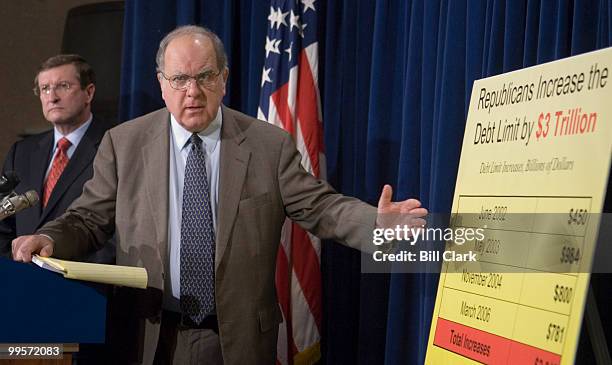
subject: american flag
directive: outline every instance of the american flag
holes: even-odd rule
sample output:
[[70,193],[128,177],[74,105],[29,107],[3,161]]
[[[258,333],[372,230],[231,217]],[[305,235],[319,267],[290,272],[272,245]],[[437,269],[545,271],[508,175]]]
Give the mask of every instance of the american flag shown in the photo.
[[[265,49],[265,60],[261,82],[261,93],[258,118],[283,128],[292,135],[302,156],[301,162],[304,168],[315,176],[320,178],[324,170],[323,161],[322,122],[318,85],[317,7],[316,0],[271,0]],[[276,284],[279,302],[283,315],[283,322],[280,326],[277,349],[277,364],[311,364],[320,359],[320,338],[322,317],[321,298],[320,241],[287,219],[284,226],[277,259]]]

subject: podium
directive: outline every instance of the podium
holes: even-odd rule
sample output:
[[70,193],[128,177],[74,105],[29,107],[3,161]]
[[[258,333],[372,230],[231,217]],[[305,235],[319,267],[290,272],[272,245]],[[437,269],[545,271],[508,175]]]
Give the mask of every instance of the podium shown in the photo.
[[[41,344],[64,344],[64,359],[69,361],[72,352],[78,351],[78,343],[105,343],[106,296],[89,284],[64,278],[60,275],[40,268],[33,264],[24,264],[0,257],[0,314],[1,318],[0,333],[0,344],[20,344],[34,346]],[[0,355],[4,359],[17,360],[19,357],[8,357],[4,349]],[[40,360],[30,360],[38,364]],[[57,360],[48,360],[58,364]]]

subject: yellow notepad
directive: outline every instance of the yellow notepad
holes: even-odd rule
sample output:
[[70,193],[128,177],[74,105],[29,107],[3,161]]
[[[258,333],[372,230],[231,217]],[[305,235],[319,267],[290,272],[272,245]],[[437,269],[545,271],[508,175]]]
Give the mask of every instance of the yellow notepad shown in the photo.
[[66,278],[123,286],[145,289],[147,285],[148,276],[145,268],[124,266],[87,263],[63,260],[47,257],[42,257],[38,255],[34,255],[31,260],[39,266],[45,269],[61,274]]

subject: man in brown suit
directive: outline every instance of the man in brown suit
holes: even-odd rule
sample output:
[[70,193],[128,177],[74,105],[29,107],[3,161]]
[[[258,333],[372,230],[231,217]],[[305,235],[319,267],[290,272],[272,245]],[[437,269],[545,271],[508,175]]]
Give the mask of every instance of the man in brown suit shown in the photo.
[[[125,290],[117,296],[124,299],[122,357],[128,361],[141,363],[274,364],[278,325],[281,320],[274,284],[275,261],[283,222],[287,216],[315,235],[362,249],[372,245],[372,231],[383,213],[408,213],[414,218],[411,225],[421,225],[426,211],[416,199],[392,204],[390,186],[385,186],[377,209],[358,200],[338,194],[326,183],[316,179],[300,166],[300,157],[290,136],[282,130],[221,105],[228,73],[223,45],[215,34],[197,26],[178,27],[161,41],[157,59],[158,77],[166,107],[110,130],[103,139],[94,163],[94,177],[85,187],[83,194],[64,216],[47,224],[34,235],[17,238],[12,245],[15,260],[29,262],[32,254],[70,258],[100,246],[115,231],[117,239],[117,264],[145,267],[149,275],[148,290]],[[208,257],[208,238],[212,232],[213,255],[208,264],[195,264],[180,253],[194,248],[188,245],[193,227],[184,223],[194,221],[202,258]],[[203,291],[190,292],[184,270],[194,267]],[[199,168],[203,176],[194,180],[206,188],[194,194],[192,173]],[[194,199],[198,200],[196,213],[187,212]],[[205,307],[203,318],[192,313]],[[193,163],[199,155],[204,156],[201,163]],[[213,298],[213,307],[207,306],[208,298]]]

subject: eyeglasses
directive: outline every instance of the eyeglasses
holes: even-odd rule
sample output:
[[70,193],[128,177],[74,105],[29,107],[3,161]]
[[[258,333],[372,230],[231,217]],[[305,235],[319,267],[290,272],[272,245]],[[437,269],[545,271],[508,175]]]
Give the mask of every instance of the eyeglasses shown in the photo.
[[194,76],[183,74],[179,74],[171,76],[166,76],[162,71],[158,71],[162,76],[162,77],[168,81],[171,87],[177,90],[186,90],[191,84],[191,79],[195,80],[197,85],[208,89],[212,89],[215,85],[221,72],[220,70],[216,72],[209,70],[200,73]]
[[51,91],[54,90],[56,94],[62,96],[67,94],[72,88],[73,84],[67,81],[63,81],[56,84],[46,84],[38,86],[33,88],[33,91],[36,96],[45,95],[50,95]]

